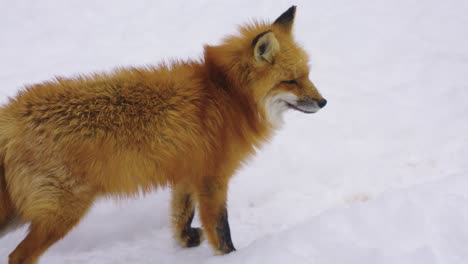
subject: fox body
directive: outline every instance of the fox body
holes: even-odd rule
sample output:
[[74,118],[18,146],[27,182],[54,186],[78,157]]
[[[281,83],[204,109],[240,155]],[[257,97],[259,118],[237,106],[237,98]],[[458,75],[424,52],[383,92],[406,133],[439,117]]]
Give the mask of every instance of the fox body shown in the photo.
[[[0,109],[0,234],[16,224],[30,223],[29,234],[9,256],[9,264],[37,263],[38,258],[52,245],[63,237],[76,225],[99,196],[130,196],[150,191],[160,186],[172,187],[172,221],[175,239],[184,247],[198,246],[205,236],[219,255],[235,251],[230,235],[226,205],[228,183],[237,168],[265,142],[280,125],[282,112],[291,109],[314,113],[326,103],[308,77],[309,73],[307,55],[294,41],[291,33],[296,7],[291,7],[273,23],[256,23],[240,28],[240,35],[227,38],[221,45],[205,47],[203,60],[151,67],[120,69],[111,73],[51,81],[27,87]],[[198,203],[203,229],[190,227]]]

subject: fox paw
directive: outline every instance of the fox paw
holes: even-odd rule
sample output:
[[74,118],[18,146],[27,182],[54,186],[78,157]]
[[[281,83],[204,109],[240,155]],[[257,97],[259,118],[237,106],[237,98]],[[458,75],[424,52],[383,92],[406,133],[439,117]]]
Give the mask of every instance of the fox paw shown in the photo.
[[204,238],[203,234],[203,230],[200,228],[191,228],[187,229],[182,232],[181,241],[181,245],[186,248],[195,247],[200,245]]

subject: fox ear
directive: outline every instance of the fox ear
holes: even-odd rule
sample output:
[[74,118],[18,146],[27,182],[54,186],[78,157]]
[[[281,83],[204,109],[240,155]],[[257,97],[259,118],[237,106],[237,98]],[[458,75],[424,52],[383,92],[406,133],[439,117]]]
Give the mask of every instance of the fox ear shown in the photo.
[[291,7],[277,18],[273,24],[279,25],[280,26],[285,30],[288,32],[289,32],[293,29],[292,28],[294,21],[296,10],[296,6],[291,6]]
[[272,64],[276,55],[280,51],[280,46],[278,41],[272,31],[266,31],[256,36],[251,45],[254,47],[254,57],[257,62],[265,61]]

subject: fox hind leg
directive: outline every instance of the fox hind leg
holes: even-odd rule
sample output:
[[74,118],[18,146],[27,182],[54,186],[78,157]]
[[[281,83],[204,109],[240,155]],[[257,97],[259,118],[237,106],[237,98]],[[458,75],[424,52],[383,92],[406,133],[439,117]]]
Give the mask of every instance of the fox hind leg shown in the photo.
[[[56,201],[56,205],[49,205],[49,209],[40,212],[36,218],[32,218],[28,234],[25,238],[9,256],[9,264],[36,264],[39,258],[48,248],[61,239],[75,226],[78,224],[81,219],[86,213],[94,200],[94,196],[80,192],[73,194],[70,190],[66,191],[62,190],[63,194],[60,196],[62,199]],[[56,208],[52,211],[50,208]]]
[[194,217],[195,209],[195,198],[192,192],[183,184],[179,184],[174,186],[172,194],[172,222],[174,233],[176,239],[182,247],[195,247],[199,245],[203,240],[203,232],[201,228],[194,228],[190,226]]
[[9,196],[7,189],[5,178],[4,169],[2,165],[0,165],[0,238],[9,231],[15,229],[15,224],[17,224],[15,211],[12,203]]

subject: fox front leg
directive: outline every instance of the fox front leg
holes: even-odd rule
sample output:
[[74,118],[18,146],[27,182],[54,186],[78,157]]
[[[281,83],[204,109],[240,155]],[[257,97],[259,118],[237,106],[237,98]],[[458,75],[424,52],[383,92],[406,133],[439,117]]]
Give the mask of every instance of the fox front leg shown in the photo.
[[228,216],[227,209],[225,206],[225,208],[221,210],[221,214],[217,222],[216,229],[218,240],[220,244],[218,250],[219,250],[221,254],[226,254],[235,251],[234,245],[233,245],[231,237],[229,224],[228,221]]
[[194,217],[195,207],[195,198],[192,191],[185,185],[179,184],[174,186],[172,192],[172,224],[175,238],[179,243],[182,247],[194,247],[199,246],[203,239],[203,231],[199,228],[194,228],[190,226]]
[[228,216],[226,204],[227,192],[227,184],[214,181],[209,181],[204,184],[202,188],[198,191],[199,199],[200,215],[202,224],[207,238],[209,242],[214,248],[219,255],[226,254],[236,250],[232,242],[229,224],[228,221]]

